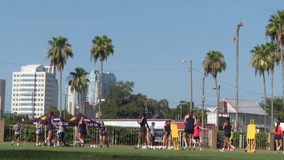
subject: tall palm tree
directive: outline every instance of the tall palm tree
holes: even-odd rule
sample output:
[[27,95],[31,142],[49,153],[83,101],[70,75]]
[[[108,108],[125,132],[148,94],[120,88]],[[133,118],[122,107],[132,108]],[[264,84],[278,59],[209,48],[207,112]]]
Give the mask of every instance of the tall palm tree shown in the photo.
[[265,72],[266,70],[269,75],[269,67],[271,62],[271,58],[269,54],[269,50],[267,46],[263,44],[259,45],[253,47],[255,48],[251,50],[252,56],[249,61],[250,61],[251,65],[255,68],[255,77],[259,72],[259,75],[263,77],[264,91],[264,98],[265,116],[265,133],[266,131],[266,126],[267,128],[266,119],[267,110],[266,105],[266,89],[265,76]]
[[274,114],[273,93],[273,77],[275,64],[279,66],[280,60],[280,56],[281,58],[279,51],[280,53],[279,49],[280,50],[279,46],[275,43],[273,42],[269,42],[271,43],[266,43],[266,47],[267,46],[269,51],[269,55],[271,58],[269,63],[269,67],[271,74],[271,128],[269,129],[274,130],[272,129],[274,125],[274,117],[273,119]]
[[74,90],[79,93],[79,106],[80,112],[84,114],[83,112],[82,103],[82,91],[85,90],[85,91],[87,90],[87,86],[89,81],[86,76],[90,73],[86,72],[83,68],[76,67],[78,68],[75,68],[75,72],[70,72],[70,75],[72,79],[68,81],[68,86],[70,86],[70,90],[72,94],[74,91]]
[[233,39],[232,44],[236,39],[236,118],[235,125],[238,131],[238,83],[239,67],[239,58],[238,53],[239,55],[238,51],[239,53],[239,30],[242,25],[243,27],[243,23],[241,22],[237,25],[236,30],[236,34]]
[[270,15],[269,23],[266,27],[266,29],[265,33],[266,37],[270,37],[272,41],[275,41],[276,39],[277,44],[281,46],[281,63],[282,77],[282,81],[283,99],[282,97],[283,103],[283,108],[284,106],[284,71],[283,64],[284,66],[283,57],[283,51],[284,35],[283,37],[284,31],[284,10],[280,11],[279,9],[274,15]]
[[112,40],[113,39],[109,39],[106,35],[101,36],[103,37],[98,36],[94,36],[96,37],[92,40],[93,45],[91,48],[90,52],[91,56],[91,61],[93,58],[95,65],[98,60],[101,62],[101,69],[100,82],[99,103],[99,120],[100,122],[101,108],[102,88],[103,67],[103,61],[107,61],[108,56],[113,55],[114,51],[114,46],[111,44]]
[[68,42],[67,44],[68,39],[64,37],[59,36],[58,38],[56,37],[52,37],[52,40],[49,40],[48,43],[48,51],[46,54],[46,59],[50,58],[50,66],[54,66],[55,68],[57,65],[58,70],[60,73],[60,116],[61,118],[62,106],[62,71],[67,63],[67,59],[70,57],[73,58],[73,53],[71,47],[71,46]]
[[218,51],[214,51],[212,50],[208,52],[205,58],[202,63],[204,70],[205,77],[206,75],[207,77],[210,73],[212,75],[215,81],[216,92],[217,98],[217,112],[216,121],[217,131],[219,128],[219,96],[217,88],[217,74],[223,72],[221,71],[225,71],[226,67],[226,63],[224,59],[224,57],[222,53]]

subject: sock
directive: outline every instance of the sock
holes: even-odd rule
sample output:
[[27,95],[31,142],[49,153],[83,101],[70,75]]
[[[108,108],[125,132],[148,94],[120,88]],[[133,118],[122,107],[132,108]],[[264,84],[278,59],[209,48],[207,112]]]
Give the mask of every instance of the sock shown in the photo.
[[168,146],[168,148],[171,148],[171,146]]
[[252,150],[255,151],[255,149]]
[[188,146],[186,142],[185,145],[186,146]]
[[247,148],[244,149],[247,150]]
[[46,139],[45,142],[46,144]]
[[231,146],[232,148],[236,148],[232,145]]
[[195,146],[192,147],[195,148]]
[[281,148],[279,147],[276,149],[279,150]]
[[50,146],[50,142],[48,142],[48,146]]
[[16,144],[19,146],[19,143]]
[[139,147],[141,145],[138,144],[137,146]]
[[221,149],[224,150],[224,148]]
[[230,147],[227,148],[230,149]]
[[41,145],[41,143],[38,144]]
[[36,143],[36,146],[38,146],[38,143]]
[[12,141],[12,145],[14,142],[15,141]]

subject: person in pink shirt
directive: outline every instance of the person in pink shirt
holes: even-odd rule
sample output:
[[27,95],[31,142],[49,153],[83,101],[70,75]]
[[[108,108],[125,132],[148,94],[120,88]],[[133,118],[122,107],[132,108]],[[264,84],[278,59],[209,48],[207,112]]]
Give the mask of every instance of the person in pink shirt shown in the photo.
[[195,140],[194,147],[193,145],[193,150],[195,150],[195,145],[196,147],[197,141],[199,143],[200,151],[202,151],[202,147],[200,139],[199,134],[200,129],[205,130],[207,130],[207,128],[199,127],[199,124],[197,123],[195,123],[193,137]]

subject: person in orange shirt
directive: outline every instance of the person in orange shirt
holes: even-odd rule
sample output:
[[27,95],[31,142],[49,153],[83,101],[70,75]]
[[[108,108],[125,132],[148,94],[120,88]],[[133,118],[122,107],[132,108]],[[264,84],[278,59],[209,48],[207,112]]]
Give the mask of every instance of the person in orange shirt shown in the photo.
[[[280,122],[277,122],[277,124],[273,131],[275,134],[276,149],[277,148],[276,150],[278,154],[279,152],[279,151],[283,144],[283,140],[281,136],[282,130],[281,125],[280,127]],[[278,147],[278,145],[280,141],[280,145]]]
[[205,130],[207,130],[207,128],[199,127],[199,124],[197,123],[195,123],[193,137],[195,140],[194,147],[193,145],[193,150],[195,150],[195,145],[196,147],[197,141],[199,143],[200,151],[202,151],[202,147],[200,139],[199,134],[200,129]]

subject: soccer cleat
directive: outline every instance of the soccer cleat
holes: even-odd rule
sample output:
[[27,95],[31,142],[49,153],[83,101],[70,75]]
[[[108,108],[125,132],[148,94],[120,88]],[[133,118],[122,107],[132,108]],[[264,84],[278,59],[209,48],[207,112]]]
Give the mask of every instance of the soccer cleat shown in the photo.
[[189,147],[187,145],[186,145],[183,150],[185,150]]
[[46,143],[44,143],[44,146],[46,146]]
[[278,149],[276,150],[279,155],[279,150]]
[[230,151],[231,152],[233,152],[232,148]]
[[247,150],[244,151],[247,152]]
[[107,142],[107,146],[109,149],[109,144]]
[[139,149],[141,147],[139,146],[135,146],[134,149]]
[[188,150],[191,150],[191,146],[190,145]]
[[195,147],[193,147],[193,150],[195,150]]
[[13,145],[13,143],[10,144]]
[[231,149],[227,149],[228,153],[230,150]]

